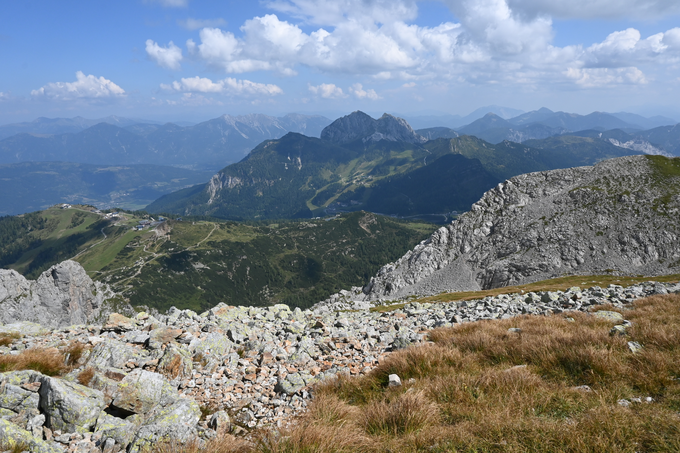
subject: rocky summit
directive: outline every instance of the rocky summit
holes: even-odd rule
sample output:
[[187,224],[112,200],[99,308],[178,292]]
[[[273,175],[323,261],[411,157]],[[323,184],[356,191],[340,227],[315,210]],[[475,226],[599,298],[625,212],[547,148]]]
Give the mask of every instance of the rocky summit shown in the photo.
[[386,113],[380,118],[376,120],[361,111],[356,111],[348,115],[338,119],[322,130],[320,139],[341,145],[360,140],[364,142],[376,142],[382,140],[411,143],[423,143],[428,140],[416,133],[404,119],[395,117]]
[[607,160],[592,166],[531,173],[513,177],[489,191],[466,213],[449,225],[440,229],[397,261],[383,267],[364,288],[356,288],[341,297],[359,302],[397,299],[415,295],[429,295],[447,291],[463,291],[485,289],[528,283],[565,275],[618,273],[624,275],[665,275],[680,271],[680,227],[677,220],[680,209],[680,160],[656,156],[631,156]]
[[[392,351],[426,341],[428,329],[487,319],[506,319],[523,314],[545,315],[559,313],[568,318],[570,311],[590,311],[594,305],[608,303],[623,312],[637,298],[680,291],[680,285],[649,282],[625,288],[616,285],[583,289],[576,287],[563,291],[502,295],[476,300],[435,304],[410,303],[397,310],[383,313],[368,311],[333,311],[344,306],[320,306],[313,310],[291,310],[283,304],[265,308],[219,305],[199,315],[189,310],[171,309],[167,315],[152,316],[142,312],[131,318],[113,313],[102,326],[74,326],[53,330],[30,331],[22,325],[0,326],[0,333],[23,332],[23,336],[0,348],[2,356],[18,356],[32,350],[80,346],[83,351],[70,372],[61,377],[50,377],[35,371],[14,371],[0,374],[0,441],[27,446],[31,452],[139,452],[162,441],[203,443],[219,435],[244,435],[250,427],[285,426],[306,407],[312,391],[310,385],[341,374],[362,376],[378,364]],[[597,311],[593,314],[612,321],[612,334],[623,335],[630,323],[616,311]]]

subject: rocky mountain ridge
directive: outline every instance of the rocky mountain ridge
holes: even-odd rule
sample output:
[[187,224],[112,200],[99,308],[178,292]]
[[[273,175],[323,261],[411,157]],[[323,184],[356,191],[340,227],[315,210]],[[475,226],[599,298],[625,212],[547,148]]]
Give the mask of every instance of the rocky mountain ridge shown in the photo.
[[360,111],[356,111],[338,119],[321,131],[321,139],[340,145],[347,144],[359,140],[365,143],[383,140],[416,144],[425,143],[428,139],[417,134],[405,120],[386,113],[377,120]]
[[594,166],[547,171],[520,175],[502,183],[488,192],[466,213],[447,227],[443,227],[396,262],[384,266],[363,289],[356,288],[345,297],[357,301],[375,301],[434,294],[444,291],[464,291],[493,288],[537,281],[562,275],[618,273],[628,275],[660,275],[680,271],[680,228],[675,221],[680,210],[680,159],[670,159],[659,156],[632,156],[606,160]]

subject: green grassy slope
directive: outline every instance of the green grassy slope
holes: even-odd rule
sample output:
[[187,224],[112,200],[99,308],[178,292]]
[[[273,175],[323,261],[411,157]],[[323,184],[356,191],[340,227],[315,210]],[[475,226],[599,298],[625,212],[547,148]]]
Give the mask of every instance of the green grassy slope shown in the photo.
[[130,213],[123,213],[121,218],[109,221],[96,214],[79,209],[50,209],[20,217],[0,217],[0,254],[2,266],[12,268],[33,278],[56,262],[70,258],[80,262],[92,278],[107,282],[137,306],[147,306],[166,311],[171,305],[201,311],[221,302],[240,305],[265,305],[279,303],[307,307],[344,288],[363,284],[385,263],[395,260],[437,228],[430,224],[405,222],[362,212],[326,219],[248,225],[234,222],[197,220],[169,221],[153,229],[138,231],[131,229],[141,219]]

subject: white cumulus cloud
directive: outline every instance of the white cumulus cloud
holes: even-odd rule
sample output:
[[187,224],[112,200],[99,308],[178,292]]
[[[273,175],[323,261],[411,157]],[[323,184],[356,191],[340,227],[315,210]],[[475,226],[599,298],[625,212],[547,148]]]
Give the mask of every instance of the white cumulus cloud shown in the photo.
[[[568,2],[556,2],[552,0],[441,0],[449,7],[457,21],[444,21],[436,26],[422,26],[414,23],[418,16],[418,0],[269,0],[265,6],[294,19],[284,21],[274,13],[246,20],[237,31],[228,31],[212,26],[201,28],[197,42],[191,39],[186,42],[188,53],[211,68],[234,74],[258,71],[272,71],[284,76],[295,76],[299,67],[309,68],[327,74],[343,74],[369,76],[376,80],[442,80],[480,84],[505,82],[527,84],[565,82],[583,86],[594,86],[607,78],[612,83],[647,83],[648,77],[634,75],[648,70],[650,65],[671,65],[680,60],[680,27],[646,37],[634,28],[614,32],[603,41],[589,46],[577,42],[560,48],[554,45],[553,18],[642,17],[661,17],[665,14],[680,13],[678,0],[575,0]],[[151,41],[150,57],[166,67],[179,66],[182,51],[161,47]],[[319,97],[339,97],[338,89],[322,85],[308,88]],[[378,96],[374,91],[351,87],[346,93],[365,99],[373,99]],[[620,4],[625,4],[629,11],[606,15],[609,9],[623,10]],[[619,69],[623,71],[584,71],[587,69]]]
[[232,78],[227,78],[214,82],[207,78],[202,78],[197,76],[190,78],[183,78],[179,81],[175,81],[171,84],[161,84],[161,88],[168,90],[179,92],[198,93],[216,93],[247,96],[257,95],[272,96],[283,94],[283,91],[278,85],[258,83],[247,80],[239,80]]
[[146,42],[146,52],[150,59],[156,62],[159,66],[174,70],[180,69],[180,63],[182,60],[182,50],[171,41],[169,43],[167,47],[162,47],[149,38]]
[[190,30],[197,30],[203,28],[213,28],[222,26],[226,25],[226,21],[222,18],[212,19],[202,19],[188,18],[184,20],[178,20],[178,25],[185,29]]
[[125,91],[120,87],[111,81],[102,77],[97,77],[93,75],[85,75],[82,71],[77,71],[75,82],[56,82],[50,83],[36,90],[31,90],[31,95],[38,98],[45,98],[55,100],[95,99],[114,98],[125,97]]
[[352,86],[349,90],[356,98],[361,99],[377,100],[379,97],[376,92],[372,89],[364,90],[362,84],[357,83]]
[[637,68],[632,67],[630,68],[587,68],[583,69],[571,68],[566,71],[566,76],[571,79],[576,83],[584,87],[598,87],[616,84],[618,85],[625,84],[646,84],[647,80],[644,74]]
[[308,86],[309,91],[315,95],[319,96],[326,99],[336,99],[346,97],[342,89],[334,84],[328,84],[324,83],[317,86],[309,85]]

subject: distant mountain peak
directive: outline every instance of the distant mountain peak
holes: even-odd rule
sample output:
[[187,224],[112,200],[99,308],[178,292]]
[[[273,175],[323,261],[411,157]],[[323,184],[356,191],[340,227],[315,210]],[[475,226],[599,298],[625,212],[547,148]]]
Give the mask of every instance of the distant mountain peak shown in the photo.
[[361,111],[355,111],[348,115],[338,119],[324,129],[321,134],[321,139],[337,144],[343,144],[352,142],[360,139],[366,142],[376,142],[382,140],[412,143],[423,143],[428,140],[416,133],[411,127],[406,120],[385,113],[377,120]]

